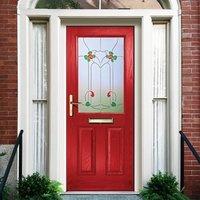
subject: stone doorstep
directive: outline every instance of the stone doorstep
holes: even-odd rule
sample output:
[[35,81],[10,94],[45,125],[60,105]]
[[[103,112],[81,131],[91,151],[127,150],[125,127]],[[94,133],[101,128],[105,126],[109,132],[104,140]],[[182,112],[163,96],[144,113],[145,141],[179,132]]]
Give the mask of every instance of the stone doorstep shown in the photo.
[[137,196],[139,195],[133,194],[62,194],[62,199],[65,200],[139,200],[141,199]]

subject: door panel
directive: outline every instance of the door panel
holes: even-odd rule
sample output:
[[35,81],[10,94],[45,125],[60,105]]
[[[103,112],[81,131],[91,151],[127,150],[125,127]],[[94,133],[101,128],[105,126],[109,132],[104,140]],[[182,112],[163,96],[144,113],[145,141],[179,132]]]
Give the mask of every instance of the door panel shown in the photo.
[[134,103],[133,92],[133,53],[133,45],[134,31],[133,27],[67,27],[67,101],[68,105],[67,116],[67,190],[74,191],[114,191],[133,190],[134,186],[133,180],[134,152],[133,153],[134,146],[133,119],[134,111],[133,107]]
[[106,155],[107,157],[106,162],[107,168],[107,172],[106,170],[107,175],[122,174],[124,173],[124,132],[122,128],[109,128],[107,134],[107,142],[106,146],[107,150]]
[[95,172],[95,162],[96,158],[95,149],[96,145],[95,144],[95,138],[94,129],[92,128],[81,128],[79,129],[78,146],[78,165],[79,173],[80,175],[85,174],[94,174]]

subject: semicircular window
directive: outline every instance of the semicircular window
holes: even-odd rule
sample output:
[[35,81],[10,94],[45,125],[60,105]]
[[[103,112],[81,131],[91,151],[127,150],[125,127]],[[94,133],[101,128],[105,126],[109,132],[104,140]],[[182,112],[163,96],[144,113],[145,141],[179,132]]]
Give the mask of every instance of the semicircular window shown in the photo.
[[168,4],[162,2],[164,1],[158,0],[39,0],[36,6],[36,8],[38,8],[43,9],[41,8],[50,9],[159,9],[168,8]]

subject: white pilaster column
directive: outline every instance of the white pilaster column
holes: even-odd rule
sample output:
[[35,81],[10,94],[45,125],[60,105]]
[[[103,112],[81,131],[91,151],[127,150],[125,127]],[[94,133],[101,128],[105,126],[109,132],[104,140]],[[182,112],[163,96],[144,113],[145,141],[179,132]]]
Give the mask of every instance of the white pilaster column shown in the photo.
[[141,123],[142,145],[142,158],[141,156],[142,162],[142,183],[144,186],[149,179],[152,175],[153,169],[153,105],[152,101],[153,97],[153,63],[152,56],[153,58],[152,41],[152,25],[153,27],[152,21],[150,16],[144,16],[142,19],[142,54],[141,52],[142,58],[141,72],[142,76],[141,78],[142,92],[141,115]]
[[61,22],[59,17],[53,14],[50,18],[50,53],[49,51],[50,57],[50,81],[49,79],[50,84],[49,88],[50,88],[49,94],[50,98],[50,106],[49,110],[50,118],[50,127],[49,160],[49,174],[51,179],[55,179],[62,183],[64,188],[66,185],[66,151],[65,149],[66,141],[65,137],[66,133],[65,127],[66,121],[64,121],[66,118],[66,107],[64,103],[66,100],[64,96],[66,93],[65,87],[66,81],[64,81],[64,77],[65,77],[64,73],[61,68],[60,51],[60,38]]
[[171,19],[170,34],[170,73],[169,75],[170,79],[169,84],[170,82],[169,108],[170,138],[169,143],[170,141],[170,171],[176,176],[179,181],[180,179],[180,138],[179,131],[181,128],[181,76],[180,57],[181,59],[180,52],[180,43],[181,45],[180,37],[181,39],[180,34],[179,30],[180,30],[179,18],[178,14]]
[[32,173],[32,158],[30,155],[31,150],[30,149],[30,138],[29,140],[30,134],[31,123],[30,120],[30,109],[29,104],[30,100],[29,89],[29,76],[30,68],[28,67],[30,62],[29,63],[30,58],[29,53],[29,28],[30,23],[29,19],[26,15],[22,14],[21,14],[18,9],[18,24],[17,22],[18,28],[18,132],[22,129],[24,130],[23,139],[23,175],[27,175]]

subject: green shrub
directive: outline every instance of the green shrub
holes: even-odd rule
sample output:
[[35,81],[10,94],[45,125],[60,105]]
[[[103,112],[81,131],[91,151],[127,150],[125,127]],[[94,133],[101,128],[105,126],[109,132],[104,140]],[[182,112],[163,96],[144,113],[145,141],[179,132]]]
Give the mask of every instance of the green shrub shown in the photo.
[[10,200],[10,196],[11,190],[8,186],[5,186],[3,192],[3,200]]
[[[3,192],[3,199],[5,200],[9,200],[9,191],[10,191],[9,187],[5,186]],[[0,157],[2,157],[6,155],[6,153],[5,152],[1,152],[0,155]],[[3,177],[0,177],[0,184],[3,179]]]
[[157,175],[153,175],[153,176],[147,184],[147,185],[144,189],[140,191],[140,197],[144,200],[188,200],[188,198],[179,191],[178,186],[178,182],[176,181],[176,177],[170,174],[166,173],[162,174],[160,171]]
[[19,181],[18,188],[18,198],[15,199],[22,200],[59,200],[61,199],[60,194],[62,192],[61,185],[59,182],[55,181],[51,181],[47,176],[42,176],[38,174],[40,173],[34,173],[34,174],[25,178],[24,177],[20,183]]

